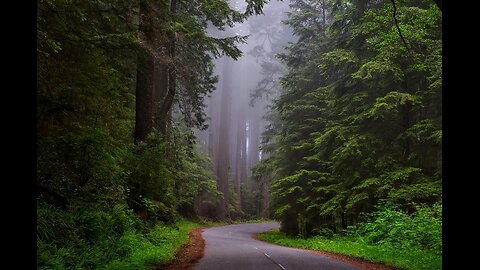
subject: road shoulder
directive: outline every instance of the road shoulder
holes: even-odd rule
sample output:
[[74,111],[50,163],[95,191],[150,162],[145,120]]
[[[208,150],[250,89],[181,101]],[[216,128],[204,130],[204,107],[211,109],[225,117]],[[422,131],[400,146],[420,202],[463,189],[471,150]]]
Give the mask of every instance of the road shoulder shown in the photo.
[[198,262],[203,256],[205,247],[205,241],[202,236],[202,232],[204,228],[194,228],[189,233],[189,242],[180,248],[177,252],[175,256],[175,260],[165,265],[158,266],[153,270],[191,270]]

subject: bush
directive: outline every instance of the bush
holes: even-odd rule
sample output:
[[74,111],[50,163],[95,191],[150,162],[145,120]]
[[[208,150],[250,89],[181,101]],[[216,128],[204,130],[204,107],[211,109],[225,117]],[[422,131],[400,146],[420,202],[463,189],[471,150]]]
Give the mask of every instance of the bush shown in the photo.
[[39,199],[37,206],[37,269],[68,269],[77,268],[96,269],[110,261],[123,257],[132,251],[122,243],[122,237],[133,232],[140,234],[142,226],[140,221],[126,205],[114,205],[109,211],[80,202],[74,203],[66,210],[50,205]]
[[150,222],[154,224],[161,222],[165,224],[172,224],[176,222],[178,218],[176,211],[171,207],[166,206],[164,203],[152,200],[144,197],[140,197],[140,200],[145,207],[148,213],[148,217]]
[[384,204],[379,206],[375,212],[367,215],[368,221],[349,228],[347,233],[351,236],[358,237],[369,244],[374,245],[383,245],[403,249],[416,248],[431,251],[437,254],[442,254],[442,204],[438,203],[430,207],[423,205],[415,205],[416,212],[409,214],[394,206]]
[[321,236],[325,238],[330,238],[334,236],[334,231],[332,229],[324,227],[320,227],[322,228],[316,228],[312,230],[312,235],[315,236]]

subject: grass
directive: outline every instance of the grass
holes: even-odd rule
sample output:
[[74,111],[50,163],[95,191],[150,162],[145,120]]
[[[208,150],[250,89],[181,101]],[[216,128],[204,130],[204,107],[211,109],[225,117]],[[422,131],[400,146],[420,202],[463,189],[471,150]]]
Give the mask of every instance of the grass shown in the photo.
[[387,246],[375,246],[364,243],[361,238],[352,238],[340,236],[336,236],[330,239],[319,237],[314,237],[305,239],[296,237],[290,237],[276,230],[271,231],[258,234],[258,239],[269,242],[285,246],[303,248],[312,250],[327,251],[350,256],[364,259],[373,262],[378,262],[404,269],[427,270],[442,269],[442,260],[441,255],[435,254],[431,252],[419,249],[400,249]]
[[275,220],[263,218],[256,218],[254,219],[250,219],[244,220],[234,221],[235,224],[245,224],[256,223],[271,222],[275,221]]
[[155,265],[160,265],[165,264],[173,260],[177,251],[182,246],[188,242],[189,240],[188,232],[192,229],[203,226],[203,224],[190,221],[180,221],[174,226],[156,225],[148,234],[144,235],[133,233],[124,235],[121,240],[125,246],[129,246],[129,256],[124,258],[126,259],[114,261],[108,264],[104,269],[123,269],[127,270],[132,269],[149,269],[150,266]]
[[[153,266],[165,264],[173,260],[177,251],[190,240],[188,234],[191,229],[205,226],[203,223],[194,221],[181,220],[172,226],[159,224],[145,232],[134,227],[130,226],[124,231],[116,235],[112,231],[108,230],[97,234],[93,241],[89,241],[73,224],[67,224],[62,228],[62,232],[70,228],[70,233],[64,233],[71,238],[67,239],[60,238],[58,242],[52,241],[47,242],[37,238],[37,269],[99,269],[112,270],[116,269],[135,270],[149,269]],[[55,232],[58,238],[62,237],[62,234]]]

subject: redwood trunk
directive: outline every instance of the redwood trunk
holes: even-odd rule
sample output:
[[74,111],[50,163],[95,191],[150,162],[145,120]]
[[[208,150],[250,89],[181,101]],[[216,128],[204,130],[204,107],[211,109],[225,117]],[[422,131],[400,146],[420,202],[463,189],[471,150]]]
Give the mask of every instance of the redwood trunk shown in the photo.
[[[136,144],[141,141],[145,141],[149,132],[152,130],[153,124],[153,102],[154,80],[154,58],[151,52],[146,49],[144,49],[138,53],[137,60],[136,98],[136,113],[135,122],[134,141]],[[151,22],[148,17],[149,9],[148,2],[144,0],[140,2],[139,10],[140,16],[139,28],[140,36],[144,44],[150,44],[153,37]]]
[[224,61],[223,77],[221,99],[221,107],[219,131],[220,132],[216,157],[216,168],[219,190],[224,194],[219,204],[218,215],[218,219],[226,219],[228,212],[229,199],[230,194],[229,193],[228,179],[230,168],[229,155],[230,139],[229,141],[231,105],[231,64],[229,60],[225,58]]
[[[175,33],[171,31],[168,35],[168,53],[170,58],[170,62],[167,66],[166,72],[168,77],[168,89],[167,93],[159,110],[158,115],[159,120],[158,123],[160,131],[166,137],[168,132],[168,127],[170,119],[170,111],[172,107],[176,93],[176,79],[175,56]],[[170,10],[173,15],[176,11],[176,0],[172,0],[170,6]],[[162,71],[165,72],[165,70]]]

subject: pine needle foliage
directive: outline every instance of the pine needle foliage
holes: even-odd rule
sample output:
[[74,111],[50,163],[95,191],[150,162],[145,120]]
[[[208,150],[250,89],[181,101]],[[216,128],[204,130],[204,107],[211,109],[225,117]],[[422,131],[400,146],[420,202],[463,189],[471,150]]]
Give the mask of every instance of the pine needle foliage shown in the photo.
[[291,27],[298,40],[289,44],[278,56],[288,70],[281,80],[282,87],[272,106],[273,123],[267,134],[271,153],[264,165],[275,164],[275,174],[264,172],[271,184],[272,200],[270,207],[274,217],[282,221],[281,230],[288,234],[310,236],[326,230],[339,232],[366,219],[362,213],[372,213],[379,202],[385,200],[408,212],[413,212],[417,203],[432,205],[441,201],[442,83],[441,72],[442,60],[441,12],[432,1],[396,1],[397,11],[396,16],[408,47],[404,46],[392,17],[393,7],[389,1],[320,1],[299,0],[291,2],[289,19],[284,22]]

